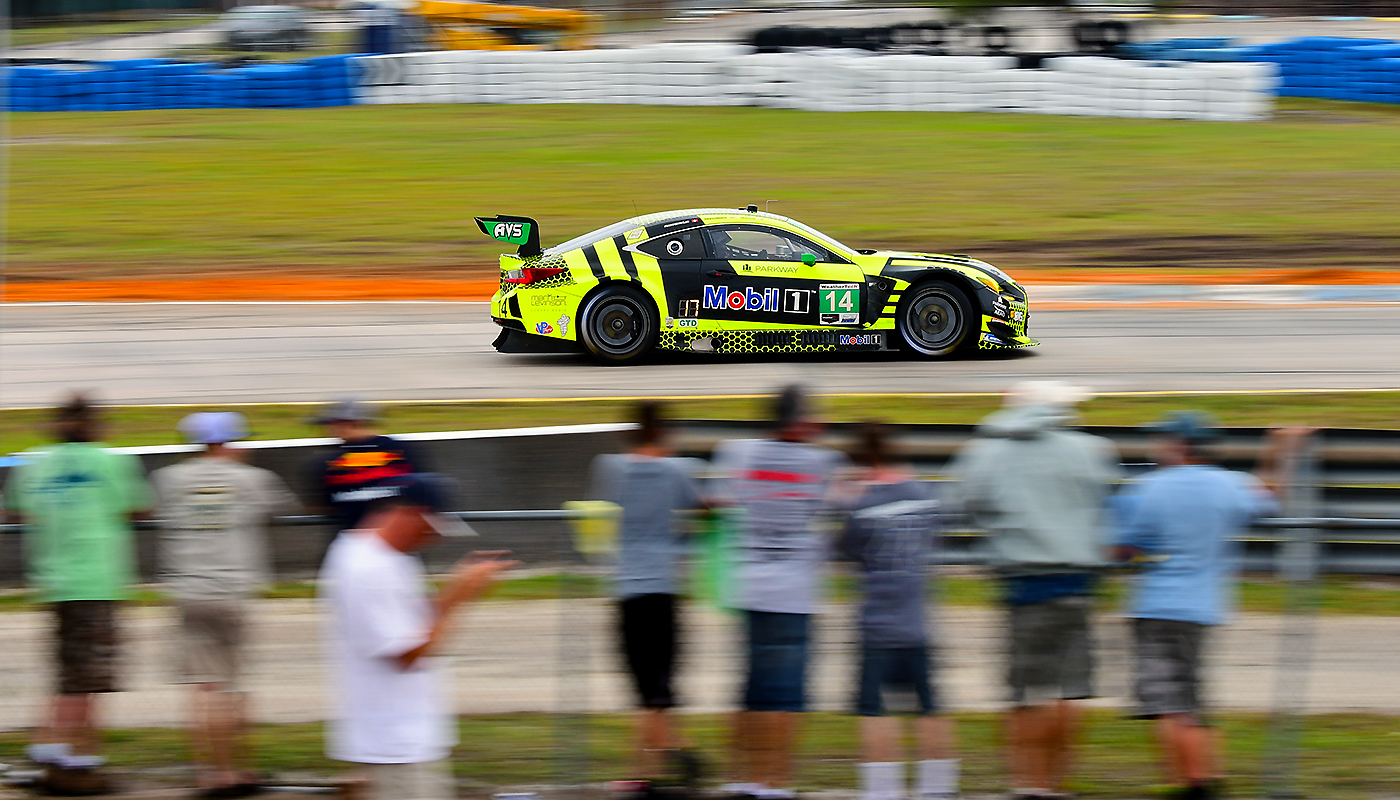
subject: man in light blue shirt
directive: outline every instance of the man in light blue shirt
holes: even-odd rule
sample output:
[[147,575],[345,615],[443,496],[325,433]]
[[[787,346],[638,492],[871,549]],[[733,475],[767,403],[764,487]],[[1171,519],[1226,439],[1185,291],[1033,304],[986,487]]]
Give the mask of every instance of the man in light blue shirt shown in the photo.
[[[1157,732],[1180,799],[1215,798],[1216,740],[1202,719],[1199,674],[1203,640],[1209,627],[1223,623],[1232,604],[1233,581],[1238,557],[1238,538],[1255,519],[1273,512],[1276,506],[1270,490],[1253,476],[1220,468],[1209,461],[1209,446],[1217,435],[1215,424],[1207,415],[1195,412],[1174,412],[1152,427],[1159,468],[1140,481],[1120,503],[1123,526],[1117,540],[1116,556],[1142,564],[1127,614],[1133,621],[1135,642],[1135,684],[1140,716],[1157,720]],[[1272,475],[1272,449],[1266,451],[1260,474]]]

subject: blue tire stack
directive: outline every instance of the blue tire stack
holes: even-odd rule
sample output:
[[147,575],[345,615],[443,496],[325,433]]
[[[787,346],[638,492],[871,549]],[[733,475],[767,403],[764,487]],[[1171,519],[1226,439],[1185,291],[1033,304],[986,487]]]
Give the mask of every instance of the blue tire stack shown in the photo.
[[5,68],[8,97],[1,98],[4,108],[15,111],[82,111],[196,108],[296,108],[346,105],[355,103],[353,88],[357,73],[353,56],[327,56],[294,63],[228,68],[206,63],[185,63],[162,59],[146,59]]
[[1195,61],[1264,61],[1278,64],[1280,78],[1279,95],[1365,102],[1400,103],[1400,41],[1335,37],[1304,37],[1288,41],[1251,47],[1236,47],[1230,40],[1180,39],[1128,44],[1119,48],[1122,52],[1141,59]]

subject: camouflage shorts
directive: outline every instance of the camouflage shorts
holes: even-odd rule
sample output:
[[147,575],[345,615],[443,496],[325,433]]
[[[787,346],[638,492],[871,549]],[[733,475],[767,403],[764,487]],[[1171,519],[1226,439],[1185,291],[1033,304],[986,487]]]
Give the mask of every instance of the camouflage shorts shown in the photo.
[[1204,705],[1200,685],[1200,672],[1203,642],[1208,626],[1189,622],[1154,619],[1133,619],[1135,645],[1135,691],[1138,703],[1137,716],[1153,718],[1164,715],[1184,714],[1199,717]]
[[1094,658],[1090,615],[1093,599],[1086,595],[1074,595],[1043,602],[1010,606],[1009,675],[1011,701],[1016,705],[1034,705],[1062,699],[1084,699],[1093,697]]
[[59,693],[64,695],[118,692],[115,678],[118,656],[118,641],[116,625],[116,601],[96,600],[61,601],[54,604],[58,627]]

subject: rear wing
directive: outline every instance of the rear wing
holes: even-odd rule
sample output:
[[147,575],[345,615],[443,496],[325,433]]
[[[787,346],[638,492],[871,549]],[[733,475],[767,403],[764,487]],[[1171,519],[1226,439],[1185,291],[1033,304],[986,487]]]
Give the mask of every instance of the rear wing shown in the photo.
[[538,222],[530,218],[517,216],[499,215],[495,217],[476,217],[475,220],[481,231],[491,238],[519,246],[517,255],[523,258],[535,257],[541,254]]

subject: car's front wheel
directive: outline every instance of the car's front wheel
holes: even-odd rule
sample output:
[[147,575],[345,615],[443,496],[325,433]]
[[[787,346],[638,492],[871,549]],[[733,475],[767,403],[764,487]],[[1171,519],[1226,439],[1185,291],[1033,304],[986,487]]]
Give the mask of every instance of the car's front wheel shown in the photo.
[[930,358],[946,357],[975,342],[975,327],[977,318],[970,301],[960,289],[944,281],[932,280],[916,285],[906,292],[898,310],[897,327],[905,345],[918,355]]
[[630,286],[614,285],[602,289],[587,300],[580,314],[579,335],[588,351],[598,360],[612,364],[622,364],[635,362],[647,354],[655,344],[658,334],[657,314],[651,301],[645,294]]

